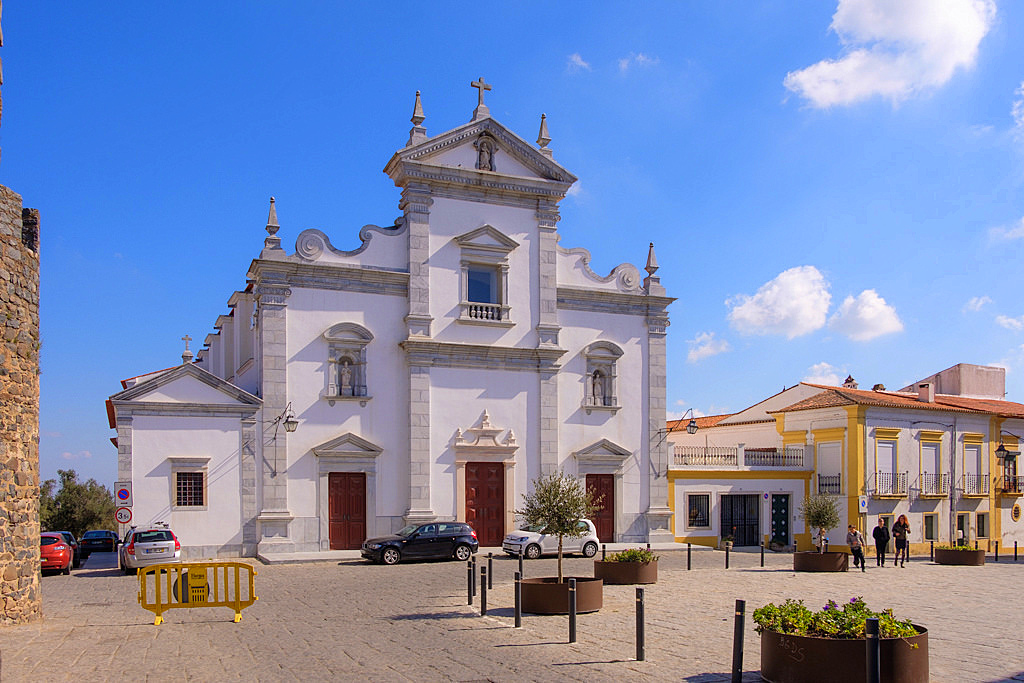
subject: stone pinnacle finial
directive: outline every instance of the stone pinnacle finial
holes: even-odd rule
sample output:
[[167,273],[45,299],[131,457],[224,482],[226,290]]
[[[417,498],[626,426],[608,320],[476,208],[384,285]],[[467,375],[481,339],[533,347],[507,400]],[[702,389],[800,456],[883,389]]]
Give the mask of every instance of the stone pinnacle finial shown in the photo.
[[540,152],[546,156],[551,157],[552,155],[552,151],[546,148],[551,141],[546,121],[546,114],[542,114],[539,132],[537,142],[540,148]]
[[645,269],[649,275],[653,276],[654,274],[659,268],[656,258],[653,241],[649,246],[649,253]]
[[418,89],[416,92],[413,115],[410,120],[414,125],[410,132],[410,137],[406,147],[410,146],[426,140],[427,138],[426,129],[421,125],[425,119],[421,101],[421,94]]
[[484,102],[484,97],[485,91],[490,91],[493,85],[486,84],[482,76],[477,81],[471,82],[470,86],[478,89],[478,104],[473,113],[472,122],[484,118],[490,117],[489,109]]
[[417,89],[415,96],[414,110],[411,122],[416,126],[420,126],[425,119],[421,101],[421,92]]
[[266,228],[267,232],[271,235],[275,235],[280,228],[277,217],[275,205],[275,197],[270,197],[270,205],[268,218],[268,222]]

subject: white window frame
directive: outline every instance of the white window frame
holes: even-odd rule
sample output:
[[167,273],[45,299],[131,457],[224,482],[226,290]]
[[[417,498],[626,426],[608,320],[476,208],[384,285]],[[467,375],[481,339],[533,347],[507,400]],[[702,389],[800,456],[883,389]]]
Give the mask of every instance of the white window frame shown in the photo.
[[[367,346],[373,341],[373,334],[361,325],[350,322],[336,324],[324,332],[323,336],[327,344],[327,353],[324,392],[321,396],[333,406],[336,401],[358,401],[362,407],[371,399],[368,380]],[[348,377],[344,377],[344,368],[348,370]]]
[[[509,277],[509,255],[520,245],[490,225],[484,225],[479,228],[453,239],[461,250],[460,269],[460,297],[458,322],[471,324],[504,327],[510,327],[515,324],[511,318],[508,281]],[[469,300],[469,272],[471,268],[493,270],[495,279],[494,302],[474,302]]]
[[[168,456],[171,466],[171,474],[169,480],[171,511],[204,511],[209,509],[210,495],[208,473],[209,457],[201,456]],[[184,473],[202,473],[202,505],[179,505],[177,495],[178,475]]]
[[582,406],[588,414],[593,410],[616,412],[620,409],[617,393],[617,367],[619,359],[624,355],[620,347],[608,341],[598,341],[587,346],[583,353],[585,360],[584,388]]

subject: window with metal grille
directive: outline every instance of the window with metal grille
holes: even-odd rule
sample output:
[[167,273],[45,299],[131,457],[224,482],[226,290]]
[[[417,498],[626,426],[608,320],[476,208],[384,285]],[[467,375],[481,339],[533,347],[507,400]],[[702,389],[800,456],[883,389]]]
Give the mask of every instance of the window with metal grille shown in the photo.
[[179,507],[198,506],[204,506],[204,473],[200,471],[198,472],[176,472],[176,505]]
[[688,518],[690,527],[710,527],[710,494],[690,494],[688,497]]

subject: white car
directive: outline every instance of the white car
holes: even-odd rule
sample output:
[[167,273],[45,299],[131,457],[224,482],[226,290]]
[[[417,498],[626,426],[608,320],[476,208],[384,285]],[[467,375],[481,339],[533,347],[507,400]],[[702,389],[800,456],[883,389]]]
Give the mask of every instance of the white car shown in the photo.
[[[517,556],[522,552],[527,559],[538,559],[541,555],[558,554],[558,535],[546,534],[544,525],[534,525],[506,534],[502,544],[502,549],[508,554]],[[599,545],[599,541],[594,524],[589,520],[581,520],[577,523],[582,534],[580,537],[563,537],[563,553],[573,553],[580,552],[586,557],[592,557],[596,555]]]
[[181,561],[181,545],[173,532],[164,523],[158,523],[152,527],[144,529],[132,529],[125,536],[124,543],[119,549],[119,562],[123,574],[136,573],[138,568],[156,564],[171,563],[177,563]]

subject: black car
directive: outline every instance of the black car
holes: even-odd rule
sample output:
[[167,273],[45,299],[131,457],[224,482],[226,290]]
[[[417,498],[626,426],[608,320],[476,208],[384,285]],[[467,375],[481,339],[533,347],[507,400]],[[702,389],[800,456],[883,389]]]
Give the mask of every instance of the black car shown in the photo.
[[112,552],[116,550],[118,542],[118,537],[115,531],[103,530],[91,530],[84,533],[80,540],[81,552],[82,556],[86,557],[93,552],[103,551]]
[[81,549],[79,544],[74,535],[69,531],[57,531],[56,533],[61,534],[72,548],[73,552],[73,561],[72,566],[76,569],[80,567],[81,557]]
[[392,565],[404,559],[453,558],[464,562],[479,549],[477,534],[469,524],[458,522],[433,522],[419,525],[408,525],[395,534],[366,540],[361,546],[361,555],[371,561]]

